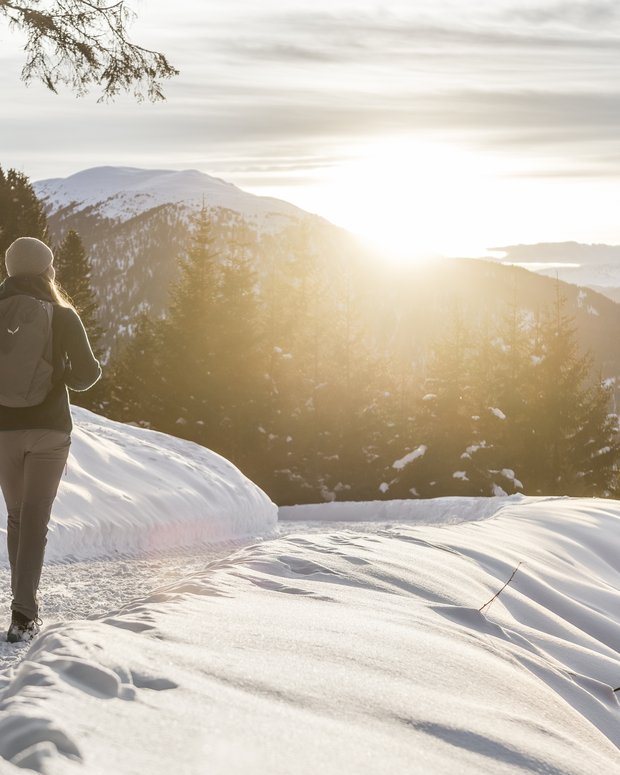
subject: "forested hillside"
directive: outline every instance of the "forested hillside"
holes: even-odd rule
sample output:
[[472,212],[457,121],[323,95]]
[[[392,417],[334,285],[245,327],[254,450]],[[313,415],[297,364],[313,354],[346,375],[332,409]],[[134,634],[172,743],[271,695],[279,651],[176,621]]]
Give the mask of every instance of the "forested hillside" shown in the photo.
[[[62,280],[75,296],[81,286],[71,267],[81,265],[79,242],[84,242],[88,266],[77,272],[87,276],[99,309],[91,327],[99,323],[106,346],[106,378],[98,392],[79,401],[111,417],[151,427],[199,442],[232,460],[279,503],[512,492],[604,495],[616,493],[617,423],[615,412],[616,377],[620,372],[620,307],[601,295],[517,268],[471,259],[438,260],[405,268],[388,265],[346,233],[313,216],[301,214],[269,222],[216,206],[160,202],[129,217],[108,218],[120,203],[107,200],[92,212],[76,203],[50,216],[47,237],[54,243],[54,228],[63,228],[57,235]],[[70,225],[82,228],[78,238],[65,230]]]

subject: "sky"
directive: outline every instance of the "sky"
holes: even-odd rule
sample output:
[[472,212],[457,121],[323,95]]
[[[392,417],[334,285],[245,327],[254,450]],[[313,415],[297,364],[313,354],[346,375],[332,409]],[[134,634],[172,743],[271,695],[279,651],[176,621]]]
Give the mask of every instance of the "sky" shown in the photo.
[[495,0],[491,3],[474,0],[328,0],[260,0],[175,0],[128,0],[137,15],[131,36],[143,45],[165,52],[182,74],[165,84],[166,102],[149,105],[123,95],[113,103],[97,103],[98,92],[79,99],[67,91],[55,96],[37,83],[26,88],[20,81],[23,39],[0,21],[0,85],[4,109],[0,121],[0,165],[20,169],[33,180],[68,175],[86,168],[105,164],[174,169],[195,168],[232,182],[253,193],[280,197],[365,236],[404,261],[432,254],[482,255],[492,248],[510,244],[569,241],[620,244],[620,33],[620,4],[606,0]]

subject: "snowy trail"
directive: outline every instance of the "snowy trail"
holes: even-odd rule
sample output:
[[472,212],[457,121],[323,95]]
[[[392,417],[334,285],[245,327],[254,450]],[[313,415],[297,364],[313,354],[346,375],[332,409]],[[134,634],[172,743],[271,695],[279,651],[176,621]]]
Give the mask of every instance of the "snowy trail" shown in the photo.
[[[50,775],[124,773],[211,772],[224,775],[366,772],[371,775],[393,772],[476,775],[587,775],[619,771],[620,704],[613,690],[620,682],[620,564],[620,502],[581,499],[527,499],[505,505],[478,521],[471,518],[472,506],[483,512],[490,501],[463,499],[450,507],[461,523],[436,521],[443,504],[428,502],[430,524],[369,524],[343,529],[341,523],[282,525],[283,536],[247,546],[204,567],[205,557],[167,559],[158,569],[175,579],[96,619],[69,621],[47,627],[18,666],[0,675],[0,772],[15,775],[25,767]],[[485,607],[517,566],[518,573],[492,604]]]
[[[40,592],[42,606],[41,615],[44,627],[60,622],[99,617],[128,603],[135,598],[147,594],[154,588],[204,571],[209,562],[223,558],[245,545],[238,542],[234,544],[178,550],[151,556],[46,564],[43,569]],[[18,664],[27,654],[28,644],[8,644],[4,638],[4,631],[10,619],[10,573],[8,567],[0,567],[0,672]]]
[[[145,596],[158,587],[204,572],[210,562],[226,558],[243,547],[251,545],[254,541],[237,541],[223,544],[179,549],[145,556],[83,561],[46,563],[43,568],[40,591],[42,608],[41,615],[45,627],[61,622],[100,617],[129,603],[136,598]],[[28,644],[9,644],[4,639],[4,632],[10,619],[10,573],[8,567],[0,565],[0,673],[16,665],[27,656]],[[298,522],[286,521],[279,524],[279,537],[302,531],[308,533],[327,533],[342,529],[354,529],[361,533],[379,532],[389,525],[384,522],[367,522],[360,524],[349,522],[330,523],[319,521]]]
[[[41,615],[45,627],[61,622],[101,617],[164,585],[177,582],[205,571],[210,562],[223,559],[256,540],[239,540],[116,558],[61,562],[46,562],[43,569],[40,591]],[[519,496],[482,502],[457,498],[440,498],[430,502],[402,501],[351,503],[345,502],[316,504],[281,508],[277,532],[270,540],[297,533],[331,534],[336,531],[350,530],[360,534],[377,533],[390,528],[394,523],[411,522],[418,524],[449,524],[486,519],[499,511],[503,506],[521,500]],[[10,619],[10,574],[7,565],[0,564],[0,673],[18,664],[28,653],[28,644],[16,645],[6,643],[3,636]]]
[[[200,445],[164,434],[112,421],[78,407],[72,407],[74,425],[70,457],[52,512],[40,591],[41,615],[46,627],[62,621],[101,616],[160,585],[203,570],[210,561],[226,555],[236,548],[276,534],[277,506],[230,462]],[[0,495],[0,672],[19,663],[28,650],[25,646],[11,647],[2,639],[10,618],[10,580],[6,547],[6,512]]]

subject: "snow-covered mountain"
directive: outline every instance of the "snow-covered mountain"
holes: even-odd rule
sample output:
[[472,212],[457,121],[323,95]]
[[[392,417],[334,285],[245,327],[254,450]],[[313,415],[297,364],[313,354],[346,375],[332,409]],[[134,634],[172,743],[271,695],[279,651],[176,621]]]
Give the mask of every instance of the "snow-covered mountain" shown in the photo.
[[204,204],[211,210],[227,210],[241,216],[261,229],[280,230],[287,222],[304,217],[306,213],[293,205],[281,200],[249,194],[233,184],[196,170],[153,170],[125,167],[104,166],[87,169],[65,178],[56,178],[39,181],[34,184],[35,191],[51,215],[58,216],[62,213],[62,220],[84,212],[96,212],[99,218],[108,219],[116,223],[129,221],[154,208],[169,205],[180,205],[194,209]]
[[266,273],[271,262],[286,259],[298,244],[336,262],[347,252],[342,244],[357,245],[357,241],[343,230],[284,201],[252,195],[227,182],[195,170],[174,171],[116,167],[95,167],[67,177],[38,181],[32,185],[46,208],[51,236],[59,244],[69,229],[75,229],[80,235],[91,258],[93,286],[104,314],[104,345],[110,348],[134,327],[140,312],[148,311],[157,317],[165,312],[170,284],[177,276],[177,259],[187,248],[191,218],[204,206],[214,226],[215,248],[226,256],[233,244],[251,253],[259,272]]

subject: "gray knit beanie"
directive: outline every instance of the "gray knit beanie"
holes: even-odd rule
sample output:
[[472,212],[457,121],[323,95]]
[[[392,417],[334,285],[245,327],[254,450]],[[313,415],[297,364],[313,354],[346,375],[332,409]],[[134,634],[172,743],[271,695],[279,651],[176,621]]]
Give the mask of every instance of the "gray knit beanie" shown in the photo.
[[20,237],[13,242],[6,251],[5,258],[6,269],[9,276],[30,274],[35,275],[40,274],[47,270],[53,263],[53,253],[47,245],[38,239],[30,237]]

